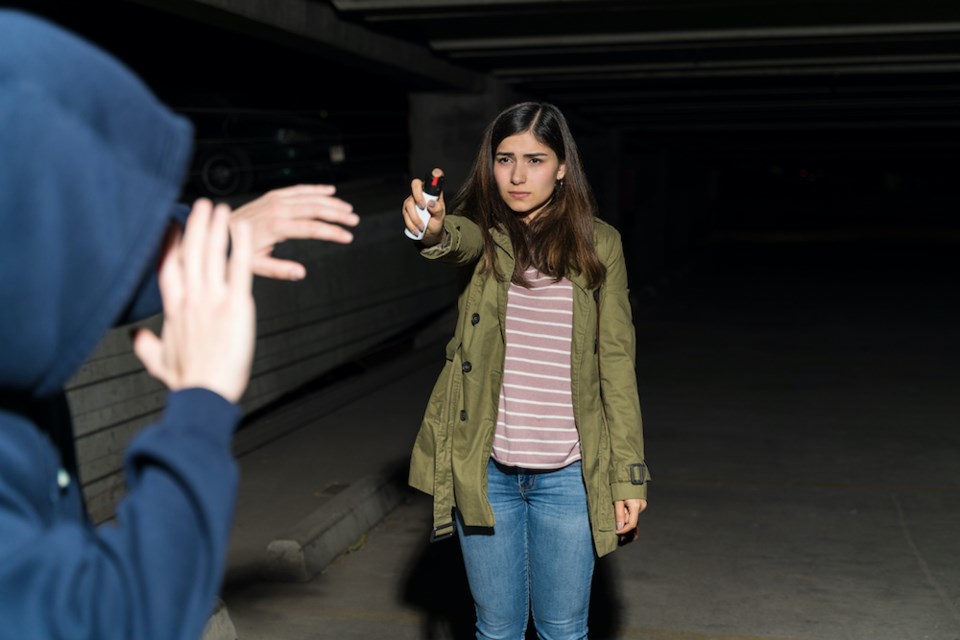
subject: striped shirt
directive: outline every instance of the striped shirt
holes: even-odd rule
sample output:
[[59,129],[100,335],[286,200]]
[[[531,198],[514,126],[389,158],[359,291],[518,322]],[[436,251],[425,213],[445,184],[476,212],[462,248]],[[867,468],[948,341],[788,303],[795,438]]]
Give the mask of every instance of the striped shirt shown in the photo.
[[492,455],[494,459],[504,465],[535,469],[552,469],[561,468],[581,458],[578,433],[573,413],[571,379],[571,361],[573,306],[573,284],[565,278],[558,281],[531,268],[525,274],[530,284],[530,289],[511,283],[509,288],[505,330],[506,344],[503,379],[499,401],[499,412]]

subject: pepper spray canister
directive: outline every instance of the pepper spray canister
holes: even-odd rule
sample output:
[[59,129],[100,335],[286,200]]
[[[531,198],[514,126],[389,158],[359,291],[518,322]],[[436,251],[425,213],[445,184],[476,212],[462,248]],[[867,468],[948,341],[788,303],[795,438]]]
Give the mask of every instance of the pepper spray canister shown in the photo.
[[[436,176],[431,173],[427,174],[423,180],[423,196],[426,204],[428,207],[430,202],[438,200],[442,192],[443,180],[443,175]],[[403,229],[406,236],[415,240],[420,240],[423,238],[427,224],[432,216],[426,208],[416,207],[419,216],[421,221],[422,229],[419,233],[413,233],[408,229]]]

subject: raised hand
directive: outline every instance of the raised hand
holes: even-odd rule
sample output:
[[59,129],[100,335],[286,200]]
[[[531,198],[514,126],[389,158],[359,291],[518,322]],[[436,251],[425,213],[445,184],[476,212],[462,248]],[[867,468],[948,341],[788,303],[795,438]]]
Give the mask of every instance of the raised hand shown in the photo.
[[253,258],[252,267],[254,274],[265,277],[286,280],[302,280],[306,275],[306,268],[298,262],[277,258],[272,255],[274,249],[278,244],[291,239],[313,239],[345,244],[352,242],[353,234],[342,226],[355,227],[360,220],[352,205],[334,196],[336,188],[329,185],[297,185],[271,191],[235,210],[230,219],[231,233],[241,221],[250,225],[253,238]]
[[252,292],[253,243],[250,225],[241,221],[234,225],[231,256],[227,257],[230,210],[226,205],[213,206],[209,200],[202,199],[195,202],[182,235],[178,227],[172,226],[168,232],[161,260],[159,282],[163,303],[163,325],[160,338],[149,329],[141,328],[136,331],[133,343],[134,351],[149,373],[173,390],[200,386],[215,392],[232,402],[239,402],[249,380],[255,344],[255,308]]

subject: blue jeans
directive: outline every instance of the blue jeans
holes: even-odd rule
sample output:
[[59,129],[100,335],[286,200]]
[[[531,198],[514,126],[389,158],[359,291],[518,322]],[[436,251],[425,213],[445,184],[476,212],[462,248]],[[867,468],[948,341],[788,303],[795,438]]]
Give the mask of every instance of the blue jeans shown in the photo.
[[558,470],[538,471],[501,466],[491,459],[488,468],[488,496],[496,518],[494,528],[465,527],[458,517],[458,531],[468,579],[476,610],[478,640],[523,640],[530,612],[540,640],[579,640],[587,638],[587,619],[595,557],[580,461]]

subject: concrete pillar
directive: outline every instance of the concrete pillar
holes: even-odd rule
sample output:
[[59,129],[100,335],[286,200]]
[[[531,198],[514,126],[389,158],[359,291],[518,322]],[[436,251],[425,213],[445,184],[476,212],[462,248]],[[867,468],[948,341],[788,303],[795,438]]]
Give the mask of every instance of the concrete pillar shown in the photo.
[[623,215],[630,215],[630,211],[624,211],[624,204],[621,197],[623,174],[622,170],[623,156],[622,136],[616,131],[590,133],[573,130],[587,176],[597,200],[600,217],[619,229]]
[[709,248],[704,242],[714,228],[715,181],[709,165],[699,159],[695,151],[688,148],[651,145],[626,155],[622,173],[621,190],[624,214],[620,224],[624,239],[631,287],[636,290],[645,289],[647,293],[657,293],[670,287],[696,264],[710,259]]
[[467,177],[480,144],[486,127],[501,110],[520,99],[510,88],[495,80],[488,80],[484,91],[475,93],[441,92],[419,92],[410,94],[410,177],[420,177],[437,165],[445,171],[445,192],[449,200]]
[[665,153],[651,149],[634,152],[622,166],[621,179],[621,208],[623,212],[620,225],[631,288],[636,289],[651,284],[663,270],[666,258],[666,222],[668,213],[669,187],[669,174]]

